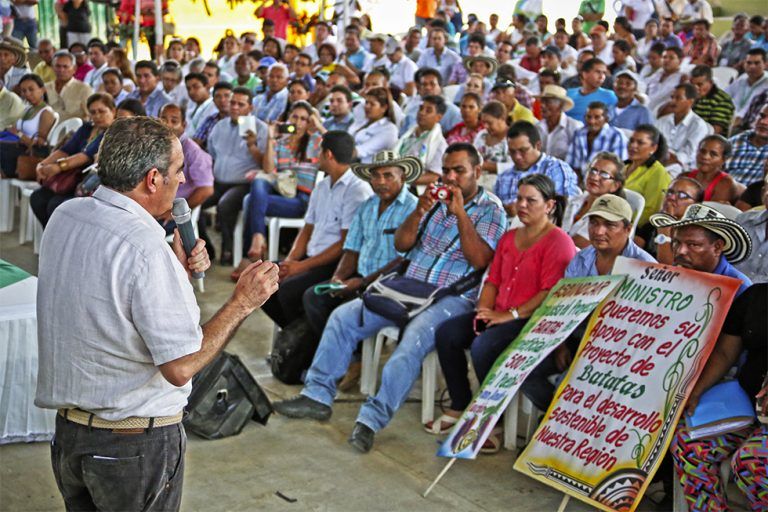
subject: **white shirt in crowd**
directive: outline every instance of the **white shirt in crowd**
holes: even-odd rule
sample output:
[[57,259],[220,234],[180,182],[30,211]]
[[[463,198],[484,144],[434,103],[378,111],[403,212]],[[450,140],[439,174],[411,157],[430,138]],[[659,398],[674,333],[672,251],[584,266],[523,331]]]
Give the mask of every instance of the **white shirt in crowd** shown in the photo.
[[656,126],[667,141],[670,151],[674,153],[681,165],[684,172],[696,167],[696,155],[700,141],[708,135],[712,134],[714,130],[710,125],[694,112],[690,111],[679,124],[675,125],[674,114],[668,114],[657,119]]
[[559,121],[556,127],[550,132],[546,120],[542,119],[537,123],[537,127],[541,135],[542,141],[542,151],[561,160],[565,160],[569,149],[574,139],[576,131],[583,127],[583,123],[562,113]]

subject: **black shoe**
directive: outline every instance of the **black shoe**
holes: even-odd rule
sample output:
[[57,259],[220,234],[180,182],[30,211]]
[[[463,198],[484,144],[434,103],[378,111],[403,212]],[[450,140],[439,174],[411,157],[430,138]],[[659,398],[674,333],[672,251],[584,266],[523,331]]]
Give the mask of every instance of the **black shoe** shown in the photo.
[[292,418],[309,418],[321,421],[326,421],[331,417],[332,411],[331,407],[309,398],[302,395],[290,399],[274,403],[273,406],[274,410],[281,415]]
[[348,440],[348,443],[361,453],[368,453],[373,446],[375,433],[371,428],[359,422],[356,422],[353,430]]

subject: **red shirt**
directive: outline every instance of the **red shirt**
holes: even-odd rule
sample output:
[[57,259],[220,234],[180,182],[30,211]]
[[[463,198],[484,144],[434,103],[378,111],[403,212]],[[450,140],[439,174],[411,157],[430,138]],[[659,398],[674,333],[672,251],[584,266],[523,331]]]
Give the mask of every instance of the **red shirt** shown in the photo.
[[520,61],[520,66],[523,68],[535,73],[538,73],[542,66],[541,61],[541,56],[533,58],[528,55],[524,55]]
[[287,39],[287,29],[290,19],[290,12],[287,6],[278,6],[274,4],[264,8],[262,12],[262,18],[274,21],[275,25],[275,37],[282,39]]
[[497,247],[486,282],[495,285],[498,290],[495,302],[495,311],[507,311],[511,308],[523,305],[539,292],[551,289],[564,275],[566,268],[577,252],[574,243],[568,234],[560,228],[554,227],[531,247],[523,251],[518,250],[514,242],[517,229],[509,231],[503,235]]

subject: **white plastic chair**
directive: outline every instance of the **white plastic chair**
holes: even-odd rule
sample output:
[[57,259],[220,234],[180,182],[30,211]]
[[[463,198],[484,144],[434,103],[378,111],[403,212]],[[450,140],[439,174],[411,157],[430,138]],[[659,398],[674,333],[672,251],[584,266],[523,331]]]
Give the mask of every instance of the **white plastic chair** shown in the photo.
[[726,87],[738,77],[738,72],[735,68],[727,67],[720,66],[712,68],[713,80],[718,87],[722,89]]
[[34,221],[38,221],[31,212],[29,198],[33,192],[42,186],[34,181],[27,181],[16,179],[10,179],[10,186],[18,189],[20,197],[19,205],[20,209],[19,238],[19,243],[23,244],[30,240],[34,241],[35,229]]
[[13,230],[15,214],[16,198],[16,189],[12,188],[11,183],[11,179],[0,179],[0,232],[9,232]]
[[630,236],[634,236],[634,234],[645,205],[645,199],[643,195],[632,190],[624,189],[625,196],[633,211],[634,217]]
[[[52,147],[56,147],[66,135],[75,131],[83,125],[82,119],[78,118],[71,118],[64,121],[56,123],[49,133],[47,140],[48,144]],[[58,114],[56,114],[57,118],[58,120]]]

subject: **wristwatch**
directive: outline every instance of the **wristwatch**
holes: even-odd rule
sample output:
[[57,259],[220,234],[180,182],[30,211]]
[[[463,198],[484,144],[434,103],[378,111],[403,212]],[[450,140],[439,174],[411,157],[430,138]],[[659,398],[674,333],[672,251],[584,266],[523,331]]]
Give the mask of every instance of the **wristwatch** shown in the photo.
[[671,243],[672,239],[668,236],[663,234],[659,234],[654,238],[654,242],[658,245],[662,245],[666,244]]
[[55,163],[59,166],[62,171],[66,171],[68,168],[67,158],[65,157],[57,159]]
[[513,307],[509,309],[509,313],[511,313],[513,317],[514,321],[515,320],[519,319],[520,316],[517,308],[515,307]]

